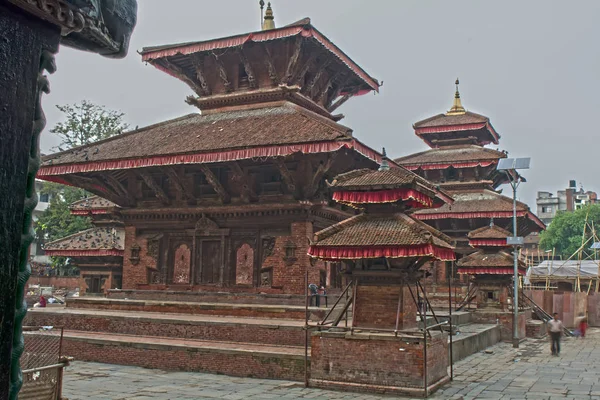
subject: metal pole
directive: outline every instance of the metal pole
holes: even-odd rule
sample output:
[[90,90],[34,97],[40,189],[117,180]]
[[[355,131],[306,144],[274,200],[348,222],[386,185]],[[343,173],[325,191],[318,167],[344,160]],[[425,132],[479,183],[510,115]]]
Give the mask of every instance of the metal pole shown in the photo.
[[305,369],[305,387],[309,387],[308,374],[308,342],[309,338],[308,329],[309,311],[308,308],[309,304],[308,281],[308,271],[306,271],[305,276],[305,288],[306,292],[305,307],[305,353],[304,367]]
[[[513,348],[519,348],[518,321],[518,315],[519,309],[518,304],[518,285],[519,281],[518,274],[518,257],[517,246],[515,243],[514,248],[514,270],[513,305]],[[513,189],[513,240],[516,240],[517,234],[517,225],[516,196],[518,183],[516,182],[517,177],[514,177],[514,180],[511,180],[511,185]]]
[[427,367],[427,337],[428,331],[425,322],[423,341],[423,369],[424,391],[424,397],[427,398],[428,396],[428,381],[427,376],[428,372]]
[[448,289],[449,311],[449,323],[450,321],[449,340],[450,344],[449,345],[450,369],[450,380],[453,381],[453,340],[452,329],[453,325],[452,320],[452,295],[451,291],[452,287],[452,278],[454,270],[454,261],[452,261],[451,266],[451,274],[448,280]]

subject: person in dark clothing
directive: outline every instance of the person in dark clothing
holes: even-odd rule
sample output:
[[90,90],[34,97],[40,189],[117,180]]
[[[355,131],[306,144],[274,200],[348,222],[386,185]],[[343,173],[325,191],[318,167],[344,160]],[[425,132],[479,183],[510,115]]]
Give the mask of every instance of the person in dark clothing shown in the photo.
[[318,289],[319,289],[317,285],[313,283],[312,283],[308,286],[311,298],[311,304],[313,303],[312,300],[314,297],[315,301],[315,306],[318,307],[320,306],[320,297],[318,293]]
[[559,356],[560,354],[560,340],[564,329],[563,324],[558,318],[558,313],[554,313],[553,316],[554,318],[548,322],[548,332],[550,336],[551,340],[551,349],[552,355]]

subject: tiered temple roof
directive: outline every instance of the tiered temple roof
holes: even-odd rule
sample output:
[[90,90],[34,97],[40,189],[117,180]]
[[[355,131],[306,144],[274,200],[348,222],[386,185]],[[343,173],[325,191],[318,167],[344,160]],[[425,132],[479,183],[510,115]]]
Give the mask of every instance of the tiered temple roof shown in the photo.
[[105,256],[123,256],[124,252],[124,242],[125,232],[123,228],[99,227],[95,227],[66,237],[58,240],[46,243],[44,247],[45,253],[50,256],[76,257]]
[[[468,236],[470,245],[480,250],[461,258],[457,263],[458,274],[477,275],[512,275],[514,272],[514,256],[507,250],[510,246],[507,243],[507,237],[512,236],[508,231],[493,224],[489,226],[483,227],[470,232]],[[518,260],[518,270],[520,275],[524,275],[526,270],[525,264],[522,260]]]
[[425,180],[401,167],[389,167],[385,158],[379,170],[356,170],[337,176],[330,185],[334,200],[365,208],[363,213],[340,222],[315,234],[314,242],[309,249],[309,255],[330,260],[388,258],[429,257],[441,260],[455,259],[451,238],[404,213],[414,208],[434,207],[436,203],[452,202],[451,198]]

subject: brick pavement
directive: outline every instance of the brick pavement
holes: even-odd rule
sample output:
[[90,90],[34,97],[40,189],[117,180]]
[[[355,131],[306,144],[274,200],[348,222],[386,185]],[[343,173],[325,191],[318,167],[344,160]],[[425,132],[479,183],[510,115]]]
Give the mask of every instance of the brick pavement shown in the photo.
[[[437,399],[578,399],[600,399],[600,368],[596,367],[600,360],[600,329],[591,329],[588,337],[584,340],[569,338],[563,342],[563,350],[560,357],[551,357],[547,340],[528,340],[518,349],[513,349],[510,344],[499,344],[490,348],[491,354],[482,351],[455,364],[455,380],[430,398]],[[241,378],[199,373],[179,372],[167,372],[142,368],[80,362],[76,362],[66,371],[64,395],[71,400],[84,399],[136,399],[153,400],[227,399],[231,400],[278,399],[362,399],[371,400],[390,398],[385,396],[348,393],[306,388],[294,382]]]

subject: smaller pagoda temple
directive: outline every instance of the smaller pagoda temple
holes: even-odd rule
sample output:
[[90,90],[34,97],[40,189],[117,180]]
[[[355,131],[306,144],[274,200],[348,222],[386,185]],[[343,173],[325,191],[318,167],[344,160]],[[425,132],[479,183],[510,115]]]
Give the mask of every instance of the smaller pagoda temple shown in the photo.
[[121,288],[125,233],[120,213],[120,207],[109,201],[98,196],[94,196],[73,203],[70,207],[71,214],[81,216],[90,217],[95,227],[45,244],[44,249],[47,255],[57,257],[68,257],[80,269],[80,295],[103,295],[110,289]]
[[[509,307],[512,302],[512,290],[514,267],[514,257],[509,250],[511,246],[507,244],[507,237],[511,236],[510,232],[496,225],[492,221],[491,225],[471,231],[468,235],[469,245],[478,250],[477,251],[460,259],[457,263],[457,273],[463,275],[468,275],[470,279],[470,285],[468,294],[465,299],[464,305],[475,303],[477,308],[474,318],[481,322],[497,322],[502,324],[501,335],[503,340],[510,340],[512,336],[512,313]],[[527,317],[524,312],[520,317],[519,330],[519,336],[524,338]],[[522,260],[518,260],[518,272],[522,277],[526,271],[526,266]]]
[[407,215],[414,210],[433,207],[452,201],[450,197],[419,176],[401,167],[390,167],[385,157],[379,170],[361,169],[338,175],[330,185],[334,200],[360,209],[364,212],[316,233],[308,255],[322,260],[342,262],[354,293],[342,309],[342,314],[352,304],[352,324],[346,329],[337,327],[340,317],[330,323],[326,317],[321,326],[322,330],[313,334],[311,342],[311,386],[372,391],[382,391],[410,395],[425,395],[447,380],[447,333],[440,331],[418,331],[417,314],[424,321],[423,311],[418,305],[418,298],[425,295],[419,282],[423,274],[419,267],[432,260],[453,260],[455,256],[450,238],[424,223]]

